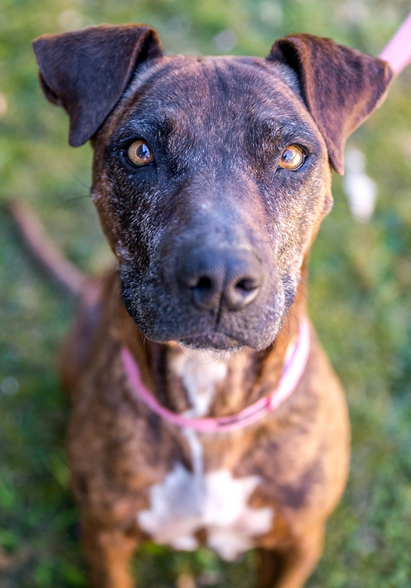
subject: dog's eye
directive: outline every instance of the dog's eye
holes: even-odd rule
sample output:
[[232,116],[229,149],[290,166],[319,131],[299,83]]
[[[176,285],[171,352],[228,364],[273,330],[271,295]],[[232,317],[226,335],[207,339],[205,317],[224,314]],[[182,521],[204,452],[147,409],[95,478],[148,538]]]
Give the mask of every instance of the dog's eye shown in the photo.
[[290,170],[295,171],[299,169],[303,165],[306,156],[300,147],[296,145],[289,145],[283,152],[279,163],[280,167]]
[[150,148],[146,142],[142,140],[135,141],[128,147],[127,154],[129,160],[133,165],[140,166],[144,166],[150,164],[154,160],[154,156]]

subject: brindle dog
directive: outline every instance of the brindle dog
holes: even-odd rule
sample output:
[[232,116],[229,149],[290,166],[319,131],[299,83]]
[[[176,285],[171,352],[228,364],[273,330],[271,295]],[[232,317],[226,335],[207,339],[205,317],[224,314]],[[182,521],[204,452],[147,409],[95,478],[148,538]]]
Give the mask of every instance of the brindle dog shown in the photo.
[[131,588],[128,562],[138,544],[148,538],[184,550],[207,544],[228,560],[249,548],[259,548],[258,585],[262,588],[301,588],[321,555],[325,521],[340,498],[345,485],[349,456],[349,426],[343,392],[311,328],[311,347],[304,374],[290,397],[276,410],[251,425],[232,432],[198,433],[162,419],[134,395],[120,357],[121,346],[127,346],[138,364],[144,383],[161,405],[178,414],[187,411],[193,417],[234,415],[277,387],[289,343],[295,340],[307,306],[300,288],[307,278],[307,256],[322,219],[332,209],[331,168],[342,174],[344,140],[382,100],[393,74],[385,62],[339,45],[330,40],[307,35],[288,36],[275,42],[267,58],[235,57],[164,56],[157,33],[149,26],[132,24],[124,26],[101,26],[54,36],[45,34],[34,42],[42,88],[48,100],[65,108],[70,117],[70,144],[77,147],[90,139],[95,152],[91,193],[108,240],[118,260],[118,272],[104,280],[91,281],[83,288],[81,310],[62,357],[62,376],[73,402],[68,442],[73,489],[82,512],[82,537],[94,588]]

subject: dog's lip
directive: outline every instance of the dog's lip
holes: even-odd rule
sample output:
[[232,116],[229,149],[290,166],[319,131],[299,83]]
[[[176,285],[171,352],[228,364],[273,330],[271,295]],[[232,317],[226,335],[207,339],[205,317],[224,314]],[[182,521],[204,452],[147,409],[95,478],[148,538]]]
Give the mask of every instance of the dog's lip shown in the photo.
[[177,343],[190,348],[197,349],[206,349],[222,351],[232,351],[237,350],[247,345],[247,343],[236,337],[220,332],[211,332],[209,333],[205,333],[198,335],[178,338]]

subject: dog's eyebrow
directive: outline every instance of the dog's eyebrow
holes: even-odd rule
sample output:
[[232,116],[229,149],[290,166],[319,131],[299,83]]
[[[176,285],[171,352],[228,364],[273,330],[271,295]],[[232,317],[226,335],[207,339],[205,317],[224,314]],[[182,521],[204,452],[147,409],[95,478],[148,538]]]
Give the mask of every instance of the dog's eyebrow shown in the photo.
[[132,118],[128,119],[125,124],[121,127],[120,132],[113,138],[116,141],[133,136],[139,136],[149,138],[149,136],[157,135],[166,136],[176,129],[181,128],[182,124],[176,117],[171,116],[161,113],[158,115],[152,113],[142,112],[137,111]]
[[285,128],[287,128],[290,123],[289,119],[281,119],[275,118],[263,117],[261,118],[256,118],[251,121],[253,129],[256,131],[266,135],[270,135],[274,138],[282,135]]
[[250,122],[253,136],[260,136],[268,140],[281,142],[286,141],[303,141],[314,147],[319,146],[317,141],[313,135],[312,130],[304,122],[302,118],[297,115],[292,115],[286,118],[260,117]]

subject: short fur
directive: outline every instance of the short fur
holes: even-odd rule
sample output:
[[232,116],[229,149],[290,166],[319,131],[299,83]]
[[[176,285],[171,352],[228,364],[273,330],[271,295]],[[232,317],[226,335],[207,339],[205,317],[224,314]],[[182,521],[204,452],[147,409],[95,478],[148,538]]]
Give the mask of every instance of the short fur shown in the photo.
[[[291,397],[276,411],[240,431],[210,434],[181,429],[158,417],[134,397],[120,361],[120,346],[127,345],[137,361],[145,384],[166,408],[196,416],[232,415],[271,392],[278,383],[288,344],[297,338],[299,320],[307,311],[300,285],[307,279],[307,256],[321,221],[331,208],[331,166],[342,173],[344,139],[382,100],[393,73],[385,62],[317,37],[300,34],[276,41],[267,59],[248,57],[164,57],[156,31],[144,25],[102,26],[54,36],[42,36],[34,42],[42,87],[48,99],[65,107],[70,117],[70,143],[76,147],[91,138],[94,152],[92,196],[108,240],[119,261],[118,272],[102,281],[90,281],[83,290],[81,307],[61,360],[62,377],[73,401],[68,443],[74,493],[82,510],[82,537],[94,588],[129,588],[132,584],[127,564],[138,543],[152,537],[178,548],[192,549],[206,543],[230,560],[249,546],[260,549],[259,588],[297,588],[303,585],[321,555],[325,521],[337,503],[345,486],[349,456],[349,426],[343,393],[311,327],[311,349],[305,372]],[[143,138],[154,152],[154,163],[136,168],[126,156],[129,144]],[[278,165],[285,148],[298,144],[307,158],[301,168],[293,172]]]

